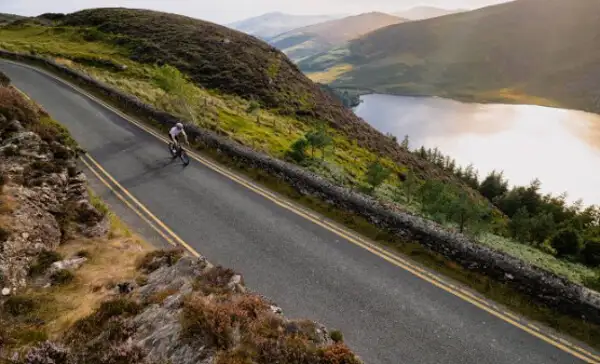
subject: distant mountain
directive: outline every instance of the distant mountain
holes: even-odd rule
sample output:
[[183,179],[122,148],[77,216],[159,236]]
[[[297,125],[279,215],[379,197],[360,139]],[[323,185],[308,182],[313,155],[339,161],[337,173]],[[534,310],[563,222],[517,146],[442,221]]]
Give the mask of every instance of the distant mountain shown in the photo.
[[403,11],[394,13],[396,16],[411,20],[422,20],[442,16],[463,12],[468,10],[462,9],[446,9],[427,6],[420,6],[416,7]]
[[0,13],[0,25],[8,24],[9,23],[16,20],[23,19],[24,17],[22,16],[11,14]]
[[327,15],[294,15],[277,12],[273,12],[229,24],[226,26],[266,40],[283,33],[299,28],[314,24],[336,19],[343,16]]
[[304,72],[315,72],[322,80],[325,73],[335,79],[328,81],[332,86],[360,88],[401,95],[436,95],[471,101],[527,103],[562,106],[596,112],[600,112],[600,0],[519,0],[468,12],[415,22],[402,23],[381,29],[351,42],[347,46],[303,60],[299,65]]
[[334,47],[383,27],[403,22],[407,20],[398,17],[383,13],[377,12],[372,12],[308,26],[285,33],[271,39],[270,43],[284,52],[294,61],[299,61],[304,58],[318,54]]

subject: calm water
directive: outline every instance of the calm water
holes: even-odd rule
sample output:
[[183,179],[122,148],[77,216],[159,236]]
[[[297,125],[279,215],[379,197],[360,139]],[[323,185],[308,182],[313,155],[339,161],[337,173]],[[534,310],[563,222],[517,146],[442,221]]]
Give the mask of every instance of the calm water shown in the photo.
[[443,153],[456,159],[463,166],[473,163],[483,177],[494,169],[503,170],[512,184],[528,184],[535,176],[541,180],[544,192],[560,193],[567,192],[570,202],[582,198],[586,205],[600,203],[600,115],[591,114],[577,111],[522,105],[493,105],[468,104],[440,98],[422,98],[379,95],[368,95],[363,97],[363,103],[356,109],[356,113],[381,131],[395,134],[400,141],[405,135],[409,135],[412,149],[424,146],[433,148],[437,146]]

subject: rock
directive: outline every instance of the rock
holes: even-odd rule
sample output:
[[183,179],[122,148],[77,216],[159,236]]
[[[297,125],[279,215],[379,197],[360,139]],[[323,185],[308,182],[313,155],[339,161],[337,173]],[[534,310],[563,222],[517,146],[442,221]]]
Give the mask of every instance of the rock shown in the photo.
[[28,239],[29,237],[29,233],[27,232],[23,232],[21,235],[23,239]]
[[72,270],[79,269],[88,259],[84,257],[76,258],[55,262],[53,263],[48,271],[48,275],[52,275],[52,274],[62,270]]
[[3,288],[1,292],[2,296],[9,296],[11,293],[11,288],[6,287],[4,288]]
[[280,307],[274,305],[270,305],[270,308],[273,313],[281,315],[283,311]]

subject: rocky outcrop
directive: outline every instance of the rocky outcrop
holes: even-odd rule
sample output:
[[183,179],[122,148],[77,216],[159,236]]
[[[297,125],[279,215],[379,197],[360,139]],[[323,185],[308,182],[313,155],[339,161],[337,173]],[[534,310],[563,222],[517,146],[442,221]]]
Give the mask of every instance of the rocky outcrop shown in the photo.
[[[188,134],[195,140],[209,148],[217,150],[233,160],[246,166],[262,170],[287,182],[301,193],[312,195],[340,209],[352,212],[367,219],[375,225],[408,241],[415,241],[467,269],[488,275],[498,281],[507,283],[511,287],[522,293],[529,295],[532,299],[564,313],[600,324],[600,295],[554,274],[528,264],[520,260],[482,245],[461,234],[449,231],[432,222],[413,215],[391,211],[377,201],[365,196],[337,186],[322,178],[299,167],[252,150],[233,141],[193,125],[187,125]],[[110,99],[126,110],[134,114],[151,120],[165,127],[181,121],[172,115],[161,111],[88,76],[41,57],[4,51],[0,51],[0,57],[40,65]]]
[[360,360],[342,343],[340,335],[332,335],[339,341],[334,341],[326,328],[315,322],[289,320],[273,310],[274,306],[263,298],[249,293],[241,282],[241,276],[228,269],[210,266],[204,257],[196,258],[152,252],[141,268],[148,274],[141,286],[131,282],[126,283],[132,288],[125,293],[117,288],[95,313],[75,323],[62,342],[44,342],[31,349],[24,355],[15,359],[15,364],[59,363],[70,364],[80,363],[179,364],[209,363],[213,364],[246,363],[266,364],[277,363],[344,364],[360,364]]
[[[40,125],[40,117],[48,117],[42,110],[36,110],[17,90],[6,87],[2,89],[4,99],[0,101],[0,167],[4,182],[2,197],[3,214],[1,228],[6,231],[5,240],[0,243],[0,288],[5,292],[14,292],[26,286],[32,267],[40,253],[55,250],[61,242],[74,236],[94,237],[103,236],[108,233],[108,219],[90,204],[85,175],[77,169],[75,160],[76,154],[74,150],[57,142],[43,140],[41,136],[31,130]],[[9,106],[24,109],[28,107],[35,112],[28,114],[29,120],[15,120],[16,112],[7,112]]]

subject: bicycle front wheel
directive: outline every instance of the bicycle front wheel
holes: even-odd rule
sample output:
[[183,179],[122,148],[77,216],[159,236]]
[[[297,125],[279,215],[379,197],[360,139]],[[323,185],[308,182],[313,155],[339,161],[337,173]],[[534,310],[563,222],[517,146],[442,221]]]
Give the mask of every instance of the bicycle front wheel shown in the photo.
[[177,156],[177,151],[174,144],[172,143],[170,143],[168,147],[169,147],[169,150],[173,158],[176,158]]

